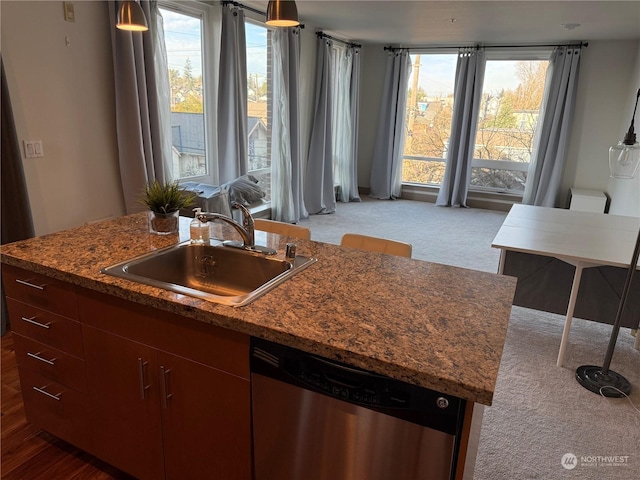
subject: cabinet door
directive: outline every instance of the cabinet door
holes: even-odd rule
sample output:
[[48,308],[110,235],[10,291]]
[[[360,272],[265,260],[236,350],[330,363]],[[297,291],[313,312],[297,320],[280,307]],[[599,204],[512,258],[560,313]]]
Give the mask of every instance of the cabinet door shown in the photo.
[[146,346],[126,339],[85,325],[82,330],[85,347],[85,360],[93,411],[95,439],[95,454],[112,465],[140,479],[150,479],[155,480],[164,478],[163,467],[162,434],[161,430],[159,390],[155,350]]
[[166,477],[172,480],[216,478],[228,480],[251,479],[250,383],[246,380],[168,353],[158,352],[158,361],[161,374],[161,397]]

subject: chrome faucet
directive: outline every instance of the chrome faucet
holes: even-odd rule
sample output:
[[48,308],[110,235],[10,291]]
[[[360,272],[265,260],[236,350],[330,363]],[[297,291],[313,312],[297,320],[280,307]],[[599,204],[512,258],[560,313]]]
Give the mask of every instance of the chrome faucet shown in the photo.
[[241,210],[243,218],[242,226],[233,219],[225,215],[214,213],[203,212],[197,215],[197,217],[201,222],[206,223],[210,221],[219,220],[223,221],[231,225],[240,235],[243,241],[242,248],[248,250],[254,250],[255,248],[254,222],[250,212],[247,208],[239,203],[233,202],[232,206]]

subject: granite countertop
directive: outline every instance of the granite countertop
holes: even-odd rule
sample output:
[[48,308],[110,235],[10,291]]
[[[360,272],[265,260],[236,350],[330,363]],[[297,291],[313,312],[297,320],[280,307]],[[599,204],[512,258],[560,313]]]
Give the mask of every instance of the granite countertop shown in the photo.
[[[101,268],[189,239],[189,218],[180,217],[180,233],[162,237],[148,234],[147,213],[140,213],[5,245],[0,249],[2,262],[135,302],[169,311],[204,322],[287,345],[475,402],[491,405],[507,329],[516,282],[515,278],[427,262],[345,248],[335,245],[296,239],[298,255],[314,256],[318,261],[247,306],[228,307],[99,273]],[[281,256],[289,238],[256,231],[256,243],[276,248]],[[220,222],[214,222],[212,230],[216,238],[237,238],[236,231]]]

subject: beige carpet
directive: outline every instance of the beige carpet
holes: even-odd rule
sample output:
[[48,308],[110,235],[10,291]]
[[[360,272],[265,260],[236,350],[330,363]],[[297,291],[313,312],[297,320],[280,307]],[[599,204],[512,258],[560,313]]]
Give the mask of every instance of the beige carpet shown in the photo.
[[[581,365],[602,365],[612,326],[574,319],[564,368],[555,367],[564,320],[561,316],[514,306],[498,378],[493,406],[485,408],[474,478],[478,480],[561,479],[640,479],[640,411],[635,409],[640,407],[640,352],[633,348],[634,339],[628,329],[621,329],[610,369],[625,376],[632,384],[631,404],[627,399],[607,399],[585,389],[575,381],[575,369]],[[339,204],[335,214],[312,217],[300,223],[312,229],[312,239],[337,244],[346,231],[406,241],[413,243],[413,258],[491,272],[497,271],[499,252],[489,247],[506,214],[478,209],[436,208],[433,204],[403,200],[379,201],[364,197],[361,203]],[[565,454],[576,455],[574,469],[563,468],[561,461]]]

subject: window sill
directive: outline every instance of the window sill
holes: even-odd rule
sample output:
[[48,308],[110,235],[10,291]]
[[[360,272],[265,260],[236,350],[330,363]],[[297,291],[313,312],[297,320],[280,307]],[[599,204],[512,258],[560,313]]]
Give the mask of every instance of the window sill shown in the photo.
[[[476,190],[470,190],[467,199],[467,205],[472,208],[481,208],[489,210],[508,212],[513,204],[522,203],[522,196],[508,193],[491,192]],[[401,198],[405,199],[435,203],[439,190],[439,186],[433,186],[413,184],[402,184],[402,189]]]
[[249,210],[253,218],[259,218],[270,219],[271,215],[271,201],[266,201],[261,200],[249,206]]

